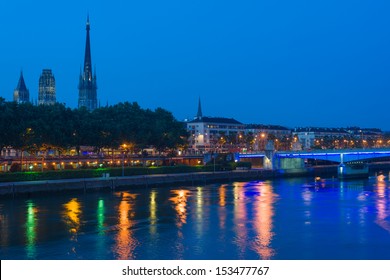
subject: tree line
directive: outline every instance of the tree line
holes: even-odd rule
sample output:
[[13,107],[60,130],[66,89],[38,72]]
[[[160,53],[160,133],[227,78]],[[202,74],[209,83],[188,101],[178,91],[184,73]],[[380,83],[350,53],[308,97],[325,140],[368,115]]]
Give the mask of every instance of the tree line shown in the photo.
[[57,150],[60,154],[73,147],[79,154],[81,146],[93,146],[97,152],[104,148],[109,149],[122,149],[128,152],[137,152],[152,146],[159,152],[176,149],[180,145],[184,146],[187,141],[187,134],[184,124],[176,120],[170,112],[159,107],[153,111],[149,109],[143,109],[136,103],[125,102],[110,106],[102,107],[90,112],[84,108],[76,109],[70,109],[61,104],[35,106],[29,103],[7,102],[0,96],[0,147],[12,147],[19,150],[27,151],[31,154],[41,151]]

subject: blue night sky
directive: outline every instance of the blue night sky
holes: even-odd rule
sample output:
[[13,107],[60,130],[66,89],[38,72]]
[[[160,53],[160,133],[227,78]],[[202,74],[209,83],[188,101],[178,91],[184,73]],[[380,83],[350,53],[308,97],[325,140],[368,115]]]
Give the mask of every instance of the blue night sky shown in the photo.
[[341,127],[350,126],[373,127],[390,130],[388,108],[390,101],[390,1],[328,0],[288,0],[256,1],[202,0],[84,1],[15,0],[0,2],[0,95],[10,101],[22,70],[32,98],[37,100],[38,80],[43,67],[52,69],[56,79],[57,100],[72,108],[77,107],[79,74],[84,60],[86,16],[90,14],[92,63],[97,67],[98,97],[102,105],[127,101],[140,103],[141,107],[153,109],[161,107],[171,111],[177,119],[192,118],[196,115],[198,98],[202,100],[203,114],[207,116],[232,117],[244,123],[278,124],[290,127],[301,126],[320,126]]

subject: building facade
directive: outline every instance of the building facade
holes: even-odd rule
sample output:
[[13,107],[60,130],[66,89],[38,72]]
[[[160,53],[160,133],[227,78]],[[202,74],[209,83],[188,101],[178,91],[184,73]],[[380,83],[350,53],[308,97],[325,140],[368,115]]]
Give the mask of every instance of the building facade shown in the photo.
[[54,77],[51,69],[43,69],[42,73],[39,79],[38,98],[38,105],[54,105],[56,102],[56,92],[55,79]]
[[197,114],[193,120],[187,122],[187,130],[189,134],[189,153],[201,154],[211,152],[227,152],[239,149],[237,143],[244,133],[244,125],[240,122],[232,118],[216,117],[204,117],[202,113],[201,102],[199,98]]
[[382,143],[383,133],[380,129],[374,128],[346,127],[348,128],[332,128],[312,127],[294,128],[293,135],[299,139],[303,149],[336,149],[357,148],[376,147],[380,147]]
[[245,133],[247,136],[252,138],[251,143],[248,148],[253,151],[263,151],[265,148],[269,140],[273,141],[275,149],[278,150],[282,149],[283,150],[287,148],[285,144],[286,141],[291,140],[291,129],[278,125],[251,124],[245,125]]
[[19,80],[17,86],[14,91],[13,100],[18,103],[23,103],[30,102],[30,98],[29,91],[26,86],[23,75],[23,72],[21,72]]
[[90,25],[89,18],[88,16],[86,26],[86,42],[85,53],[83,73],[80,73],[78,90],[79,88],[78,108],[84,107],[91,112],[97,108],[97,90],[96,75],[96,71],[93,75],[92,68],[91,54],[90,43]]

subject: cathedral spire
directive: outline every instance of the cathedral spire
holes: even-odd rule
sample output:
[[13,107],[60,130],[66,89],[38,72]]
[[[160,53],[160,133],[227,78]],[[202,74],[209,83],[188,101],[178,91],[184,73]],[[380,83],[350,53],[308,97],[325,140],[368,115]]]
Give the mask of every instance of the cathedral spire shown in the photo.
[[201,118],[202,120],[202,115],[201,100],[199,96],[198,106],[198,110],[196,118],[200,120]]
[[89,15],[87,16],[86,29],[86,44],[85,51],[84,68],[84,72],[85,78],[89,81],[93,80],[92,79],[92,63],[91,59],[90,40],[90,26]]
[[86,25],[86,39],[85,52],[83,73],[80,75],[79,84],[79,95],[78,106],[79,108],[84,107],[88,110],[91,111],[96,109],[98,105],[97,98],[97,92],[96,73],[93,74],[92,67],[91,51],[90,40],[90,22],[88,14]]

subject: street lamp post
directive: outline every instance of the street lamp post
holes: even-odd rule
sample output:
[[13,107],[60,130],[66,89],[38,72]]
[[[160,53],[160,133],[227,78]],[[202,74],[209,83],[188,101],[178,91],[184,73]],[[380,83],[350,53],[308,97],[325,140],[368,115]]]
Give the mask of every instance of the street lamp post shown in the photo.
[[125,144],[122,145],[123,150],[122,151],[122,177],[124,177],[124,165],[125,153],[127,145]]
[[124,152],[122,152],[122,177],[124,177]]

